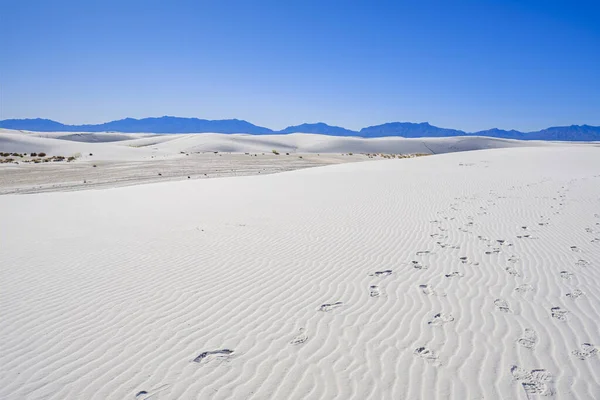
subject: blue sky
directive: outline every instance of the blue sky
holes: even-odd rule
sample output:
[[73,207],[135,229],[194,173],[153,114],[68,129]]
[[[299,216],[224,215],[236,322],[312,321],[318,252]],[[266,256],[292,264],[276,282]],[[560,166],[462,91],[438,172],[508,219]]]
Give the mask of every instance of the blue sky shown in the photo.
[[354,129],[391,121],[429,122],[435,125],[472,131],[496,127],[507,129],[534,130],[555,125],[585,124],[600,125],[600,8],[591,1],[328,1],[324,0],[284,1],[136,1],[130,0],[78,1],[72,0],[28,1],[0,0],[0,119],[44,117],[71,124],[103,122],[120,118],[170,115],[211,119],[238,118],[275,129],[304,122],[321,121]]

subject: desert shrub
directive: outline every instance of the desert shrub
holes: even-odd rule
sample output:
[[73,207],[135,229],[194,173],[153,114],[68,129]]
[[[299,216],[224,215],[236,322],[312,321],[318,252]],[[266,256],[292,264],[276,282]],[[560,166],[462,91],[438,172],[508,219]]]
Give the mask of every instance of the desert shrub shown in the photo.
[[46,153],[42,152],[37,154],[39,155],[37,156],[42,157],[46,157]]
[[351,156],[354,154],[351,152],[347,154],[350,156]]
[[277,155],[281,154],[276,150],[272,150],[273,154]]
[[36,157],[37,155],[37,153],[30,153],[31,158],[32,157]]
[[96,165],[95,163],[93,166],[94,168],[98,166]]
[[72,156],[71,156],[69,157],[68,157],[67,161],[70,162],[75,160],[76,158]]
[[93,156],[93,153],[89,153],[89,156]]

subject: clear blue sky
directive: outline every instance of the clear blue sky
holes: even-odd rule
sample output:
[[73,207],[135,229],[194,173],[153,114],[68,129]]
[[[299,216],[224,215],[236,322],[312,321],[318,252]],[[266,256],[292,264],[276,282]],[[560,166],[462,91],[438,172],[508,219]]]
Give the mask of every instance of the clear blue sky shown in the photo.
[[534,130],[554,125],[587,124],[600,126],[600,6],[591,1],[375,1],[282,0],[272,1],[160,1],[0,0],[0,119],[45,117],[67,123],[97,123],[122,118],[170,115],[211,119],[238,118],[275,129],[295,124],[321,121],[354,129],[390,121],[430,122],[435,125],[474,131],[493,127]]

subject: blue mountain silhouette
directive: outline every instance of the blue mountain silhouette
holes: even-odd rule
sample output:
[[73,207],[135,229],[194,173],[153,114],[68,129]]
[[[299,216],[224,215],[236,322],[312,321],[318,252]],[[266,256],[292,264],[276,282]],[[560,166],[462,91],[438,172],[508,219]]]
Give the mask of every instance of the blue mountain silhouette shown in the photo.
[[244,133],[257,135],[278,133],[285,134],[298,132],[323,134],[337,136],[354,136],[372,138],[379,137],[400,136],[410,138],[433,137],[470,136],[484,136],[500,138],[528,140],[587,141],[600,141],[600,127],[585,125],[575,125],[549,128],[532,132],[509,131],[497,129],[473,132],[436,127],[427,123],[393,122],[364,128],[357,132],[340,127],[328,125],[324,123],[306,124],[291,126],[280,131],[274,131],[268,128],[255,125],[243,120],[234,119],[222,120],[209,120],[194,118],[184,118],[168,116],[163,117],[136,119],[130,118],[93,125],[67,125],[47,119],[9,119],[0,121],[0,128],[47,132],[103,132],[108,131],[130,133],[142,132],[147,133]]

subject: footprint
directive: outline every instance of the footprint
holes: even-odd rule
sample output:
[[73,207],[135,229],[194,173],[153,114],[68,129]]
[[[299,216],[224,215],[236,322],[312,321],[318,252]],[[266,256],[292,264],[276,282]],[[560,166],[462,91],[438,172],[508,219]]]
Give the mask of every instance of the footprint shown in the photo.
[[511,275],[513,276],[517,276],[517,277],[521,276],[519,272],[513,267],[511,266],[507,266],[506,268],[505,266],[505,271]]
[[519,338],[517,342],[522,346],[527,348],[532,350],[535,346],[537,342],[537,335],[535,331],[531,329],[525,329],[525,330],[521,338]]
[[193,362],[199,363],[205,360],[209,361],[211,359],[226,359],[234,353],[234,351],[229,349],[223,349],[221,350],[209,351],[203,352],[194,359]]
[[511,374],[515,380],[521,382],[523,388],[527,395],[536,395],[547,396],[553,394],[551,383],[553,378],[549,372],[543,369],[535,369],[530,372],[517,366],[511,366]]
[[568,311],[564,310],[563,310],[559,307],[552,307],[551,310],[552,317],[558,320],[562,321],[566,321]]
[[502,251],[498,248],[494,248],[491,250],[489,250],[484,253],[487,255],[497,254],[501,252]]
[[464,275],[463,273],[456,271],[455,271],[448,274],[446,274],[445,277],[450,278],[459,277],[463,277]]
[[572,246],[570,247],[571,251],[576,252],[580,252],[581,250],[576,246]]
[[532,286],[528,284],[522,284],[515,288],[515,291],[521,294],[523,294],[534,290],[533,286]]
[[515,380],[519,381],[524,380],[531,380],[532,378],[531,372],[528,371],[522,368],[515,365],[514,364],[511,368],[511,374]]
[[417,269],[424,270],[428,269],[428,266],[426,265],[421,264],[419,261],[412,261],[411,263],[414,268]]
[[427,255],[434,254],[430,251],[420,251],[416,252],[417,257],[418,256]]
[[573,300],[585,295],[586,294],[582,291],[578,289],[576,289],[571,292],[566,294],[566,296],[572,299],[574,299]]
[[581,259],[575,263],[576,266],[583,267],[587,267],[591,264],[588,261]]
[[420,347],[416,349],[415,348],[414,355],[419,357],[423,359],[431,364],[435,365],[439,365],[438,357],[433,350],[428,349],[425,347]]
[[299,331],[299,332],[290,342],[290,344],[295,345],[301,344],[305,343],[308,339],[308,335],[305,333],[304,328],[300,328]]
[[338,302],[333,303],[329,304],[328,303],[324,304],[321,305],[318,311],[327,312],[328,312],[337,308],[341,307],[343,304],[343,303],[338,301]]
[[438,326],[440,326],[450,322],[454,321],[454,317],[450,314],[439,313],[435,315],[434,315],[433,319],[428,322],[429,325]]
[[583,343],[581,346],[581,350],[574,350],[573,349],[572,354],[581,360],[585,360],[590,357],[594,356],[599,353],[597,347],[592,344],[588,343]]
[[573,274],[567,271],[561,271],[560,274],[561,278],[568,280],[570,280],[572,278]]
[[375,285],[371,285],[369,289],[370,289],[370,297],[379,297],[381,293],[380,294],[380,289]]
[[512,255],[508,258],[507,262],[508,261],[512,263],[516,263],[520,261],[520,260],[517,256],[513,255]]
[[461,262],[464,264],[466,264],[468,261],[468,257],[464,256],[462,257],[460,257]]
[[392,270],[385,270],[381,271],[377,271],[372,274],[369,275],[371,276],[388,276],[392,274]]
[[447,296],[446,295],[445,293],[438,293],[434,288],[432,285],[424,284],[420,285],[419,286],[419,287],[423,293],[423,294],[428,295],[433,295],[443,297]]
[[495,305],[498,310],[502,312],[507,313],[511,312],[511,310],[508,303],[504,300],[500,299],[496,299],[494,302]]
[[169,387],[169,384],[164,384],[154,389],[150,390],[150,392],[143,390],[139,391],[135,396],[135,399],[143,400],[148,399],[154,398],[154,395],[165,390]]
[[526,380],[530,380],[532,379],[531,372],[527,371],[527,370],[522,368],[515,365],[514,365],[510,368],[510,372],[514,379],[518,381]]

